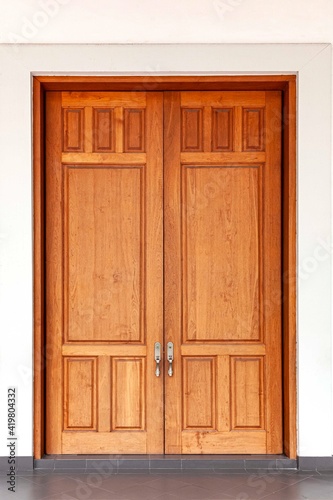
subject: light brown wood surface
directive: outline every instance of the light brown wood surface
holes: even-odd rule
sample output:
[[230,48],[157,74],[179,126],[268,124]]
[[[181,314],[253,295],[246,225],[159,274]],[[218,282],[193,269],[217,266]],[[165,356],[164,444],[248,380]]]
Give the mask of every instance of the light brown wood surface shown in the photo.
[[[47,453],[264,453],[282,453],[281,200],[281,128],[276,128],[275,116],[281,112],[281,92],[213,92],[118,93],[106,92],[52,92],[47,95],[46,178],[47,345],[52,354],[47,369],[47,429]],[[154,342],[163,340],[163,305],[165,318],[164,343],[172,341],[175,347],[174,376],[169,378],[164,367],[160,378],[155,377]],[[162,245],[163,215],[164,219],[164,256]],[[163,161],[164,165],[164,188],[162,192]],[[163,377],[166,392],[163,404]],[[163,301],[163,276],[166,297]]]
[[46,453],[122,453],[126,450],[135,453],[163,453],[163,380],[155,377],[154,342],[162,342],[163,326],[162,181],[162,94],[102,93],[67,93],[47,93],[46,110],[46,185],[47,341],[50,358],[47,366]]
[[[165,190],[165,337],[175,345],[174,376],[166,378],[166,453],[281,453],[283,449],[282,436],[282,393],[281,208],[281,129],[277,128],[274,116],[281,116],[281,92],[170,92],[165,95],[165,151],[164,162]],[[216,120],[216,113],[228,113],[228,120]],[[257,160],[249,158],[249,152],[258,152],[262,155]],[[191,163],[183,161],[185,155],[191,155]],[[223,145],[229,149],[228,153],[223,152]],[[223,133],[217,129],[224,126]],[[217,153],[219,143],[222,151]]]

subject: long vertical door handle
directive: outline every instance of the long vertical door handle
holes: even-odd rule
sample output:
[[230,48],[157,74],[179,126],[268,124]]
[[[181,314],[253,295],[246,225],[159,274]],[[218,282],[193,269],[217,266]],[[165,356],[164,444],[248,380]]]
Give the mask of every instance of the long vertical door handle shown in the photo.
[[172,342],[168,342],[167,347],[167,360],[169,364],[168,373],[169,377],[173,376],[173,369],[174,351],[174,346]]
[[155,374],[158,378],[160,375],[161,371],[160,371],[161,353],[161,343],[157,342],[156,342],[154,346],[154,353],[156,365],[155,372]]

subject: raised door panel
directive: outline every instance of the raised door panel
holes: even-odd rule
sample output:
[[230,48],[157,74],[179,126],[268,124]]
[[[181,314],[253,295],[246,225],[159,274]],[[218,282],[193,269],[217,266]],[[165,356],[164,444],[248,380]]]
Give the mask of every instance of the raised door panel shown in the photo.
[[261,199],[260,167],[229,167],[225,166],[199,167],[183,166],[183,213],[182,217],[183,237],[183,264],[184,342],[221,341],[248,341],[259,340],[260,336],[259,318],[261,242],[259,237],[261,224]]
[[[281,175],[281,129],[275,125],[281,110],[281,96],[279,92],[169,92],[165,99],[165,139],[168,143],[165,152],[165,322],[166,340],[175,344],[174,375],[166,380],[166,453],[282,453],[281,299],[281,201],[280,197]],[[191,123],[183,119],[191,111]]]
[[162,341],[163,327],[162,176],[162,95],[139,93],[55,93],[47,93],[46,106],[46,178],[47,342],[51,355],[47,365],[47,425],[46,448],[48,453],[163,453],[163,387],[161,378],[155,377],[153,344]]
[[91,341],[110,342],[143,342],[144,270],[145,257],[144,250],[144,196],[143,167],[122,168],[117,166],[103,167],[67,166],[64,169],[64,209],[66,213],[64,243],[64,253],[67,258],[65,269],[65,341],[70,342],[87,342]]

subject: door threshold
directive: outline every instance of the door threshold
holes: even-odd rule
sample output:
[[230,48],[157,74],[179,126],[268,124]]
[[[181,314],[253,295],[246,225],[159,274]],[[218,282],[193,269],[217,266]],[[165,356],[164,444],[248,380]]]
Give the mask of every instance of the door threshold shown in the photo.
[[200,472],[237,473],[263,471],[267,472],[280,470],[297,469],[298,464],[297,459],[290,459],[283,454],[275,455],[111,455],[97,455],[44,455],[42,459],[34,460],[34,468],[40,470],[60,472],[72,470],[71,471],[107,474],[130,473],[166,472],[173,473],[186,472],[193,470]]

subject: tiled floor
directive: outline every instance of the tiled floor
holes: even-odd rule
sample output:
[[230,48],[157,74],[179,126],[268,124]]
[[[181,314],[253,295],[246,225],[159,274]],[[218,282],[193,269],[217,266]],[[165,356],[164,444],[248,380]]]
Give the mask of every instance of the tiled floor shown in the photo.
[[15,494],[7,490],[7,479],[5,475],[0,476],[0,499],[35,500],[49,499],[58,500],[173,500],[181,499],[190,500],[236,499],[241,500],[259,499],[274,500],[296,500],[300,499],[323,500],[333,500],[333,471],[314,472],[286,471],[276,471],[268,473],[220,470],[221,472],[211,472],[195,470],[183,472],[144,472],[111,474],[102,470],[98,472],[85,473],[72,471],[60,472],[53,471],[48,473],[44,471],[24,472],[18,474]]

